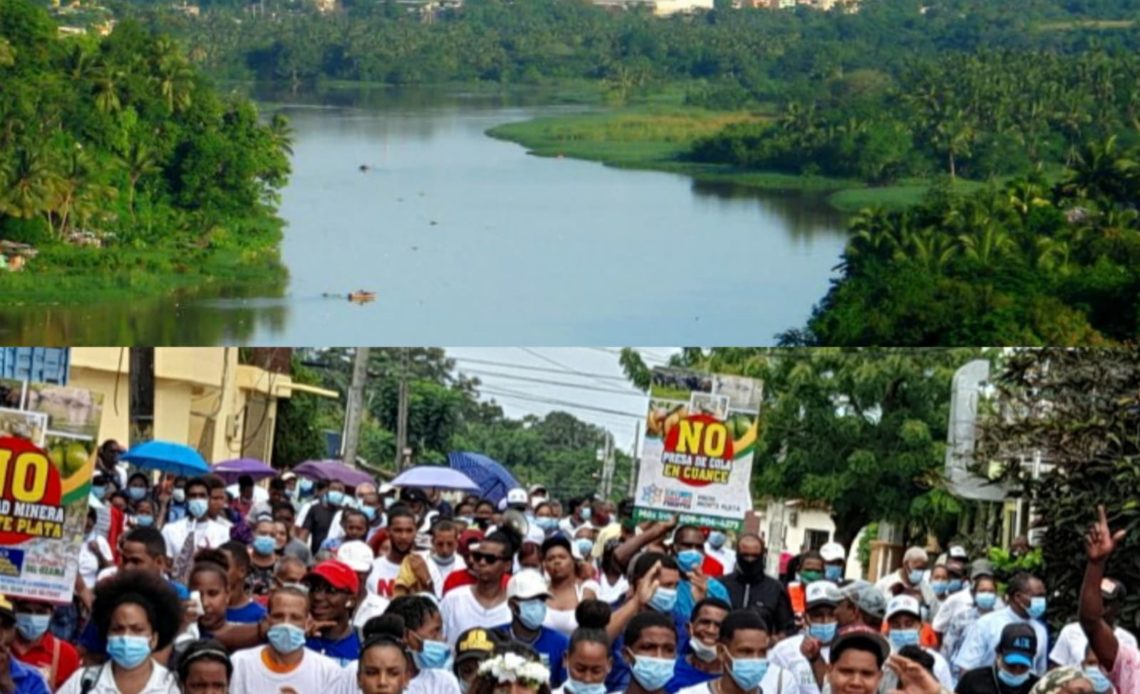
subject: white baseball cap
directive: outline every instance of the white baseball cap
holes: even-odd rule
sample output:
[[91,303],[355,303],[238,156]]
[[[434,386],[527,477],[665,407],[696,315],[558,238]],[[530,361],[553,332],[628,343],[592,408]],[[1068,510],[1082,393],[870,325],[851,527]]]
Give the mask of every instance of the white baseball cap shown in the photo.
[[540,597],[550,598],[549,588],[545,577],[535,569],[524,569],[516,574],[509,580],[506,591],[508,599],[517,598],[524,600]]
[[819,552],[824,562],[842,561],[846,559],[846,555],[845,550],[841,544],[833,542],[825,543],[820,549]]
[[921,612],[920,605],[917,599],[908,595],[898,595],[893,597],[888,601],[886,613],[886,618],[889,619],[896,614],[903,613],[911,614],[917,617],[921,617]]
[[347,541],[339,547],[336,553],[336,559],[351,568],[354,572],[363,573],[371,570],[374,557],[371,547],[361,540]]
[[380,484],[377,492],[381,495],[386,495],[395,492],[396,488],[390,483],[385,482]]
[[834,606],[843,600],[843,596],[836,584],[829,581],[816,581],[807,585],[805,593],[806,605],[809,609],[817,605],[829,605]]
[[516,504],[527,504],[529,500],[529,496],[525,490],[520,488],[515,488],[508,491],[506,501],[507,505]]
[[540,491],[546,494],[547,490],[544,484],[535,484],[530,486],[529,493],[532,495],[539,491]]
[[948,556],[953,559],[964,560],[968,560],[968,554],[964,547],[960,545],[951,545],[948,551]]

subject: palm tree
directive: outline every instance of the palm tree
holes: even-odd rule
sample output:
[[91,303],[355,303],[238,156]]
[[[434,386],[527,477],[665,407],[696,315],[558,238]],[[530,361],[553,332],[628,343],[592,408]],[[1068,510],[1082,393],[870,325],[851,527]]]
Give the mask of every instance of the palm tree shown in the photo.
[[194,84],[194,72],[174,42],[164,36],[155,42],[155,52],[154,79],[158,84],[160,92],[166,102],[168,112],[173,113],[183,111],[191,105],[191,94]]
[[102,113],[118,113],[122,107],[119,92],[125,72],[117,67],[113,67],[105,63],[101,63],[93,71],[95,102],[96,108]]
[[898,261],[905,260],[908,256],[926,269],[936,274],[941,274],[958,253],[959,249],[952,236],[932,227],[928,227],[908,236],[906,240],[906,253],[901,250],[895,252],[894,259]]
[[1070,173],[1063,185],[1064,189],[1086,199],[1108,198],[1113,201],[1124,202],[1128,200],[1129,190],[1140,176],[1140,164],[1130,156],[1119,149],[1115,134],[1102,141],[1091,141],[1081,147],[1077,154]]
[[128,191],[128,207],[133,221],[135,218],[135,202],[137,187],[139,180],[148,175],[160,170],[155,152],[137,138],[132,138],[127,149],[118,159],[119,163],[127,172],[129,184]]
[[274,147],[292,157],[293,151],[292,146],[295,135],[294,131],[287,117],[279,113],[273,116],[270,123],[269,131]]
[[959,235],[958,240],[964,257],[978,264],[984,268],[990,268],[1000,260],[1011,255],[1016,252],[1016,243],[1010,234],[1003,229],[995,222],[991,220],[979,227],[974,228],[973,232]]
[[51,207],[59,181],[59,175],[54,163],[45,150],[21,146],[16,148],[14,155],[5,162],[2,178],[5,182],[0,199],[0,212],[18,218],[29,219],[44,213],[50,224]]

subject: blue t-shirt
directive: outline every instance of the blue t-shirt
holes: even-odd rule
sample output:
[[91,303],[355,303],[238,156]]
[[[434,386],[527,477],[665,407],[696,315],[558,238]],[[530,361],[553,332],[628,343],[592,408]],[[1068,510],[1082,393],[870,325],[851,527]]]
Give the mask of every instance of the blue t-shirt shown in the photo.
[[[612,644],[611,654],[613,665],[605,683],[607,692],[624,692],[629,686],[631,675],[631,670],[624,658],[623,652],[624,646],[624,635],[619,635]],[[678,621],[679,617],[675,609],[671,614],[677,636],[677,654],[688,653],[687,619],[683,622]]]
[[[99,634],[95,623],[89,619],[75,644],[84,648],[87,653],[93,654],[106,655],[106,642]],[[190,593],[185,585],[176,581],[168,580],[168,584],[174,589],[179,599],[184,601],[189,599]]]
[[50,694],[51,691],[39,671],[25,664],[13,657],[8,658],[10,676],[15,688],[15,694]]
[[339,640],[332,640],[319,636],[314,636],[306,638],[306,647],[310,649],[335,660],[343,667],[351,662],[359,659],[361,645],[355,629],[351,629],[348,635]]
[[495,631],[505,634],[508,638],[522,642],[536,650],[551,673],[550,685],[552,689],[559,687],[564,682],[566,675],[564,668],[563,659],[569,645],[569,639],[560,633],[546,627],[540,627],[538,637],[532,642],[525,641],[512,633],[510,624],[495,627]]
[[226,620],[230,623],[239,623],[246,624],[259,622],[266,616],[267,612],[266,608],[256,602],[252,601],[240,608],[227,608],[226,613]]
[[684,688],[693,686],[719,678],[719,675],[702,672],[689,663],[687,659],[688,651],[678,657],[675,663],[674,676],[666,685],[665,690],[666,694],[672,694]]

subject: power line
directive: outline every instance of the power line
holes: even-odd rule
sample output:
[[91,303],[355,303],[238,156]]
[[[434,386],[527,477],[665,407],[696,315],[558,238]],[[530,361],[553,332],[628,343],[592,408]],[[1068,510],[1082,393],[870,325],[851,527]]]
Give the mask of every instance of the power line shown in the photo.
[[645,418],[645,414],[638,414],[567,401],[537,396],[507,389],[481,388],[480,392],[488,394],[548,404],[575,408],[585,411],[593,411],[641,420]]
[[543,379],[532,378],[499,372],[485,371],[477,369],[466,369],[466,373],[480,374],[488,376],[541,384],[553,385],[561,387],[573,388],[599,392],[630,396],[645,397],[645,394],[639,391],[627,390],[622,390],[614,388],[601,388],[594,386]]
[[626,377],[587,372],[569,370],[565,368],[556,369],[543,367],[515,364],[507,362],[461,357],[449,357],[458,362],[464,362],[510,368],[520,370],[569,375],[575,375],[587,378],[610,380],[625,383],[630,383]]
[[[634,349],[635,352],[641,357],[642,361],[652,365],[663,366],[668,366],[668,360],[658,355],[653,355],[646,351]],[[611,348],[587,347],[581,349],[586,349],[600,352],[608,354],[612,354],[621,357],[621,349]]]
[[[520,349],[529,354],[556,366],[563,368],[576,373],[581,373],[571,367],[570,367],[527,347],[521,347]],[[602,385],[608,385],[607,383]]]

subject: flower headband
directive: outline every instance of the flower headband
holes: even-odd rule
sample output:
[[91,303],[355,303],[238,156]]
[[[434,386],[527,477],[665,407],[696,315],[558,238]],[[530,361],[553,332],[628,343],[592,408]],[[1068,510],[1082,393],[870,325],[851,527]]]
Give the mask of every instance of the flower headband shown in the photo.
[[498,683],[515,682],[530,686],[538,686],[549,682],[550,674],[549,669],[540,663],[529,660],[518,654],[509,652],[494,657],[483,662],[477,671],[480,677],[489,675],[496,679]]

